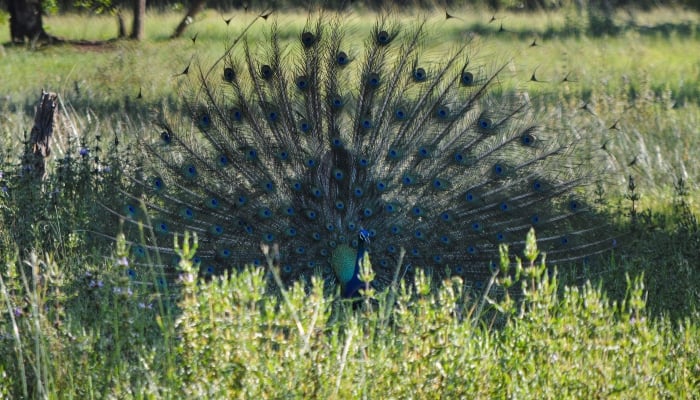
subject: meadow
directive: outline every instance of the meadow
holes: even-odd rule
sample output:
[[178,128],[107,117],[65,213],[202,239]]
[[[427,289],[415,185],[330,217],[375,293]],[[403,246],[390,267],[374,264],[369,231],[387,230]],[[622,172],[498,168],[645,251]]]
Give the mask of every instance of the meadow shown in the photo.
[[[603,267],[573,277],[564,270],[549,274],[530,236],[527,254],[503,254],[502,269],[517,268],[525,285],[523,298],[470,293],[455,279],[433,288],[420,274],[414,283],[352,305],[323,293],[323,284],[270,292],[263,269],[253,268],[207,282],[196,282],[193,263],[195,240],[189,236],[178,243],[183,279],[176,285],[164,285],[156,267],[134,279],[129,275],[133,262],[125,242],[105,240],[94,233],[113,223],[99,204],[117,202],[116,182],[104,170],[128,171],[141,163],[138,140],[149,140],[158,133],[154,120],[160,115],[178,119],[188,88],[180,73],[188,66],[207,68],[251,21],[247,41],[263,40],[274,20],[282,27],[287,41],[295,40],[306,22],[307,14],[292,10],[275,12],[267,21],[255,20],[255,13],[203,11],[181,39],[167,39],[181,15],[174,12],[149,12],[144,42],[116,41],[104,45],[0,46],[0,337],[0,398],[548,398],[700,398],[700,227],[697,222],[700,168],[695,159],[700,149],[700,15],[681,9],[628,10],[615,16],[616,33],[601,35],[576,11],[494,14],[486,10],[449,10],[460,18],[446,20],[441,9],[395,15],[408,25],[425,13],[432,28],[425,46],[428,55],[437,58],[465,40],[480,61],[509,64],[503,80],[504,90],[527,92],[543,120],[580,131],[580,140],[605,152],[605,175],[600,185],[583,189],[625,236]],[[46,181],[29,181],[19,166],[41,88],[60,94],[60,118]],[[44,22],[51,35],[75,39],[104,40],[115,36],[115,19],[84,14],[49,15]],[[354,10],[348,14],[349,36],[360,38],[374,24],[374,14]],[[0,44],[9,41],[8,25],[0,25]],[[495,287],[509,284],[496,278]]]

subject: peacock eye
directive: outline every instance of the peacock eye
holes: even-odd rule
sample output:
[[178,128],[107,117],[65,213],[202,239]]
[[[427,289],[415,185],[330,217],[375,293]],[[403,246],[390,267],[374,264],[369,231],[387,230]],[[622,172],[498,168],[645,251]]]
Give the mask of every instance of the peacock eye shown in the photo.
[[535,138],[532,134],[526,133],[522,135],[521,134],[520,140],[521,144],[525,146],[533,146],[535,143]]
[[387,31],[383,30],[378,32],[376,36],[376,40],[379,45],[386,45],[390,43],[392,39],[390,34]]
[[426,76],[426,71],[422,68],[416,68],[413,72],[413,80],[416,82],[422,82],[426,80],[427,74]]
[[226,67],[224,70],[224,76],[223,74],[224,81],[231,83],[232,82],[235,80],[236,76],[233,68],[229,67]]
[[308,88],[309,84],[308,79],[306,76],[299,76],[301,77],[297,77],[295,81],[296,85],[299,90],[304,91]]
[[261,78],[265,80],[269,80],[273,75],[273,70],[271,66],[267,65],[262,65],[260,69],[260,74]]
[[161,140],[162,140],[164,144],[171,144],[172,142],[172,135],[171,133],[167,131],[163,131],[162,133],[161,131]]
[[309,32],[303,32],[301,36],[301,41],[304,47],[309,48],[313,46],[316,42],[316,36],[313,34]]
[[493,128],[493,124],[492,120],[486,117],[481,117],[477,122],[479,128],[483,130],[490,130]]
[[448,118],[450,113],[450,111],[448,107],[442,105],[438,105],[435,109],[434,114],[436,118],[443,120]]
[[311,126],[309,122],[306,120],[304,119],[300,121],[298,125],[301,132],[306,133],[310,131],[311,130]]
[[468,71],[464,71],[461,75],[460,81],[463,86],[472,86],[474,83],[474,77],[472,73]]
[[380,76],[376,73],[370,73],[366,79],[367,83],[368,86],[372,88],[376,88],[380,85],[381,81]]
[[348,64],[349,63],[349,59],[346,53],[342,51],[340,51],[336,56],[336,61],[337,65],[342,66],[344,66]]

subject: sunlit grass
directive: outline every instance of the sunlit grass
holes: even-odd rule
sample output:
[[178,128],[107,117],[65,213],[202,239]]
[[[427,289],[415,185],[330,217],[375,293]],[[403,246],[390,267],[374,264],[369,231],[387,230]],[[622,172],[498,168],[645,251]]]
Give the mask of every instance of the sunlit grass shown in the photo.
[[[700,111],[700,63],[692,56],[698,46],[698,14],[666,8],[653,13],[636,12],[618,15],[619,24],[637,24],[617,36],[597,38],[571,34],[573,10],[557,13],[520,14],[497,14],[495,22],[489,23],[493,14],[483,10],[451,10],[459,19],[444,20],[443,10],[394,15],[409,27],[423,15],[428,16],[428,32],[421,61],[428,65],[466,42],[472,62],[492,68],[507,64],[501,84],[505,90],[528,91],[531,98],[546,108],[563,106],[572,111],[585,105],[596,115],[568,115],[562,125],[586,126],[589,140],[607,148],[613,156],[611,162],[619,172],[612,179],[623,184],[630,174],[640,175],[650,189],[667,180],[660,177],[674,174],[693,181],[700,177],[700,165],[692,161],[692,151],[700,142],[696,129]],[[63,101],[74,106],[78,115],[87,115],[89,109],[97,118],[107,121],[124,117],[146,121],[162,106],[175,107],[182,102],[179,94],[187,80],[179,74],[191,65],[190,79],[196,80],[200,67],[205,72],[252,21],[245,38],[251,45],[267,38],[272,23],[277,23],[286,53],[290,52],[307,22],[307,16],[300,12],[276,12],[267,20],[256,20],[252,12],[205,10],[188,29],[182,39],[167,40],[181,16],[179,12],[149,13],[146,26],[147,40],[142,42],[120,41],[103,46],[59,46],[30,51],[22,47],[7,47],[1,55],[0,75],[11,79],[3,79],[0,108],[7,123],[3,127],[5,138],[16,137],[30,125],[29,116],[41,88],[59,92]],[[104,39],[116,36],[116,18],[85,15],[48,16],[45,23],[53,34],[72,39]],[[361,43],[374,25],[374,14],[353,10],[345,16],[347,52],[358,59],[363,56]],[[234,58],[242,59],[243,46],[241,42],[233,50]],[[608,130],[617,122],[621,132]],[[0,31],[0,40],[7,39],[7,31]],[[655,31],[655,27],[668,25],[672,27]],[[508,29],[498,33],[501,23]],[[233,16],[229,26],[223,21]],[[530,81],[533,73],[539,82]],[[258,50],[260,58],[266,54]]]
[[[425,45],[428,54],[437,56],[467,41],[474,41],[473,47],[482,58],[493,57],[495,63],[513,58],[516,77],[525,83],[536,68],[539,80],[558,82],[567,74],[581,86],[595,90],[601,86],[604,93],[614,93],[627,84],[646,82],[658,89],[666,86],[674,93],[691,90],[683,97],[687,100],[697,98],[691,88],[698,87],[699,64],[690,56],[697,45],[697,35],[685,36],[672,33],[669,38],[637,31],[624,32],[622,36],[592,39],[567,35],[567,27],[551,22],[562,14],[503,14],[497,22],[489,24],[490,15],[484,12],[464,12],[462,19],[444,20],[444,13],[434,11],[428,13],[430,32]],[[44,49],[38,52],[27,52],[22,48],[8,48],[4,50],[2,74],[14,78],[3,82],[4,94],[18,101],[26,99],[27,87],[42,85],[70,95],[75,83],[83,81],[96,91],[112,87],[142,89],[147,101],[156,101],[173,88],[172,76],[182,71],[191,61],[212,62],[254,18],[254,14],[231,11],[226,13],[206,9],[188,29],[183,38],[173,41],[167,39],[180,19],[180,13],[152,13],[147,16],[146,33],[147,40],[142,43],[119,42],[102,48],[90,46],[66,46]],[[116,17],[86,15],[49,16],[44,20],[51,34],[70,39],[102,40],[116,37]],[[283,42],[295,40],[306,21],[305,14],[274,13],[267,21],[260,20],[254,23],[247,35],[249,41],[254,42],[268,33],[271,23],[276,22],[281,28]],[[363,39],[374,23],[374,16],[363,12],[354,12],[342,18],[348,26],[348,42],[353,43]],[[398,16],[401,21],[410,24],[419,19],[413,16]],[[547,29],[555,29],[559,37],[542,38]],[[687,12],[680,20],[698,21],[697,15]],[[539,90],[556,92],[561,90],[560,86],[550,85]],[[0,41],[8,41],[8,31],[0,31]],[[509,27],[506,32],[498,33],[500,22]],[[224,17],[234,17],[229,26],[224,23]],[[540,47],[529,47],[536,38]],[[197,35],[196,44],[189,39]]]

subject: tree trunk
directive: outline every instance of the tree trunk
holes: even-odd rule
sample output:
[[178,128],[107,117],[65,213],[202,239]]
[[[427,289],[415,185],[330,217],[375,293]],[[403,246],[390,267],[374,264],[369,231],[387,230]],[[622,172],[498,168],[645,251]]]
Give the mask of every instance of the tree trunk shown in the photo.
[[133,23],[132,27],[131,38],[137,40],[142,40],[144,37],[144,28],[145,18],[146,4],[146,0],[133,0]]
[[202,11],[206,3],[206,0],[193,0],[193,1],[186,15],[177,27],[174,32],[171,38],[177,38],[181,36],[184,32],[187,26],[193,22],[195,15]]
[[121,10],[118,10],[116,14],[118,25],[118,36],[116,36],[120,39],[126,38],[126,26]]
[[10,30],[12,43],[23,43],[27,39],[31,41],[37,40],[46,41],[51,41],[56,39],[47,34],[43,28],[41,0],[8,0],[8,9],[10,16]]
[[526,0],[524,3],[525,9],[529,11],[534,11],[538,10],[546,8],[545,7],[545,6],[541,0]]

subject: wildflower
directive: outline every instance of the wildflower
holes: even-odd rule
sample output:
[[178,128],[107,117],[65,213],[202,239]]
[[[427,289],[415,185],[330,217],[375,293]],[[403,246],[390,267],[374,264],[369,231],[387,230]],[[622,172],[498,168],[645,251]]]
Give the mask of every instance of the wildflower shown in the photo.
[[92,288],[102,288],[104,284],[103,285],[103,281],[99,280],[91,280],[89,283],[89,287]]
[[190,283],[194,282],[194,275],[190,273],[184,273],[186,274],[181,274],[178,279],[178,281],[185,283]]
[[84,147],[79,150],[79,154],[84,157],[89,155],[89,149],[88,149]]

